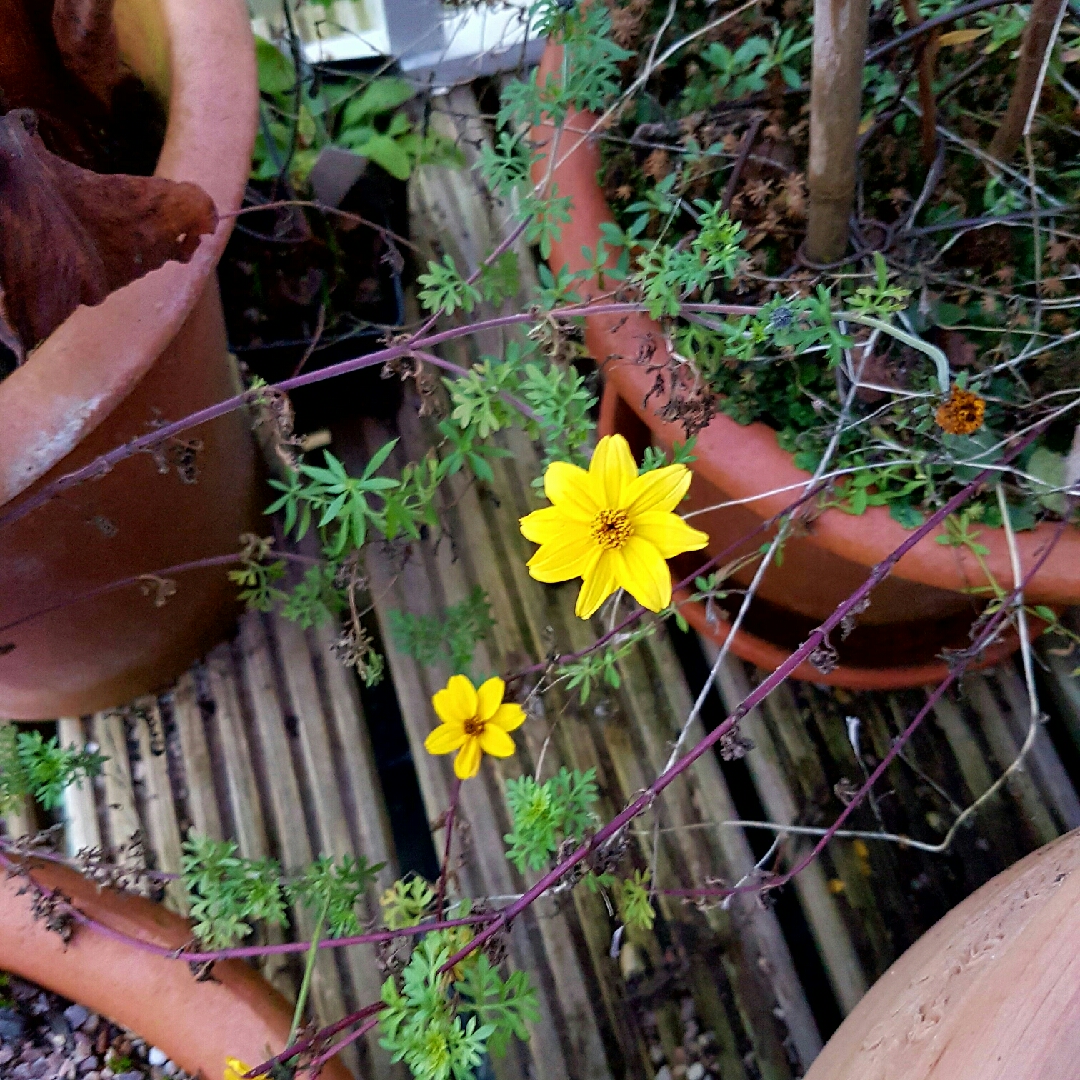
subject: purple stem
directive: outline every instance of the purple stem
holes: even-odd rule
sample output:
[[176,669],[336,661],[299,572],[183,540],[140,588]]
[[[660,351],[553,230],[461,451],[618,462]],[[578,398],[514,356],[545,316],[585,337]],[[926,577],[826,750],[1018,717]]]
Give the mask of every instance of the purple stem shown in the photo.
[[1067,520],[1062,520],[1054,535],[1020,583],[1002,599],[1001,606],[987,622],[975,639],[963,660],[951,668],[948,674],[928,696],[927,701],[908,726],[893,742],[892,746],[830,827],[824,832],[810,852],[786,872],[767,881],[726,889],[702,888],[659,890],[665,895],[687,898],[705,896],[729,896],[745,892],[758,892],[781,887],[789,882],[819,855],[867,795],[945,692],[965,671],[978,651],[990,643],[1010,611],[1012,604],[1043,565],[1058,542],[1068,524]]
[[[310,1066],[311,1073],[314,1077],[326,1062],[363,1036],[378,1024],[378,1016],[373,1016],[359,1028],[345,1037],[322,1054],[313,1060]],[[377,1008],[383,1008],[382,1002]]]
[[438,883],[435,910],[436,918],[441,917],[442,913],[450,862],[454,823],[458,807],[462,782],[459,778],[455,778],[450,795],[450,802],[446,817],[446,832],[442,866]]
[[[635,817],[649,807],[661,792],[715,745],[746,715],[786,680],[799,665],[804,663],[848,613],[856,610],[902,557],[960,507],[984,482],[997,474],[997,469],[984,469],[964,488],[950,499],[906,538],[902,544],[872,568],[866,580],[836,608],[782,664],[753,690],[730,716],[659,777],[614,818],[558,865],[546,874],[514,902],[502,909],[497,918],[447,961],[441,970],[450,970],[500,931],[595,849],[615,835]],[[1036,426],[1003,456],[1002,464],[1011,460],[1036,438],[1046,426],[1045,422]]]
[[[263,389],[287,391],[411,355],[419,349],[425,349],[482,331],[532,322],[536,317],[532,312],[499,316],[422,337],[433,320],[429,320],[407,341],[370,354],[286,379],[267,388],[252,389],[203,409],[132,440],[102,455],[80,468],[60,476],[0,515],[0,528],[13,524],[67,489],[85,481],[103,476],[121,461],[150,449],[192,428],[220,417],[256,400]],[[568,307],[547,314],[556,318],[575,318],[594,315],[644,310],[644,304],[613,303],[596,305],[584,304]],[[758,309],[741,306],[708,304],[704,305],[687,305],[688,309],[733,313],[752,313]],[[443,360],[439,365],[464,375],[467,370]]]
[[291,1059],[321,1040],[327,1039],[343,1029],[380,1011],[385,1006],[381,1001],[369,1005],[318,1031],[304,1040],[295,1043],[274,1057],[257,1066],[244,1074],[244,1080],[248,1080],[267,1073],[275,1066]]
[[[147,583],[148,579],[163,578],[189,571],[228,565],[242,561],[241,553],[231,553],[223,555],[208,557],[121,579],[77,595],[56,602],[46,607],[32,612],[0,626],[0,634],[10,631],[27,622],[80,602],[88,600],[131,585]],[[308,564],[316,564],[321,561],[314,557],[283,551],[273,553],[275,558]]]

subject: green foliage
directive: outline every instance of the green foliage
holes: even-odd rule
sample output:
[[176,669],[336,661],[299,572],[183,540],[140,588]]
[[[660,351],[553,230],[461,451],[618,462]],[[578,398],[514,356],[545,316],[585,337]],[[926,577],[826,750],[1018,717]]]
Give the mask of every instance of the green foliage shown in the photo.
[[416,1080],[469,1080],[482,1059],[487,1041],[494,1032],[494,1024],[481,1025],[474,1014],[466,1020],[452,1009],[449,998],[450,977],[440,971],[453,952],[440,934],[430,934],[416,946],[403,973],[401,990],[390,977],[383,985],[381,996],[385,1007],[379,1014],[380,1044],[392,1053],[392,1061],[404,1060]]
[[576,370],[552,361],[542,362],[517,342],[509,342],[504,357],[484,357],[463,376],[445,380],[453,407],[451,418],[481,441],[513,424],[522,424],[528,435],[542,444],[545,465],[553,460],[582,461],[584,449],[590,441],[594,427],[590,414],[595,399]]
[[465,599],[435,615],[415,615],[395,609],[390,612],[388,621],[396,647],[428,668],[442,661],[448,661],[454,673],[468,674],[477,644],[487,637],[494,625],[490,611],[490,601],[484,589],[476,585]]
[[693,452],[696,441],[696,437],[681,443],[677,440],[673,441],[670,461],[666,452],[662,449],[651,445],[646,447],[639,468],[639,475],[673,464],[681,464],[689,466],[697,459]]
[[517,295],[520,288],[520,282],[517,253],[508,249],[492,261],[487,261],[482,265],[478,284],[484,299],[496,306]]
[[564,60],[559,76],[550,73],[542,86],[537,84],[535,71],[528,79],[507,83],[502,92],[498,123],[501,129],[514,130],[524,125],[535,126],[545,114],[560,125],[570,109],[598,111],[617,93],[620,79],[619,63],[634,55],[611,40],[611,19],[606,4],[575,4],[567,8],[555,0],[541,0],[532,10],[532,18],[540,35],[558,40],[564,46]]
[[379,1013],[380,1044],[391,1052],[393,1061],[404,1060],[417,1080],[471,1080],[486,1051],[504,1054],[511,1037],[527,1037],[527,1023],[539,1017],[535,994],[525,972],[516,972],[504,980],[485,955],[474,955],[453,971],[443,972],[458,940],[448,932],[428,934],[414,949],[401,977],[400,988],[392,977],[382,985],[383,1010]]
[[393,885],[385,891],[380,900],[385,926],[391,930],[397,930],[416,925],[424,918],[436,899],[436,893],[429,883],[419,876],[396,880]]
[[245,560],[242,569],[228,571],[228,578],[240,587],[238,596],[248,607],[258,611],[269,612],[286,594],[274,584],[285,576],[285,560],[277,560],[271,563],[260,561],[249,555]]
[[278,863],[271,859],[251,860],[240,857],[234,841],[216,841],[190,830],[184,842],[181,863],[181,876],[189,898],[194,933],[207,950],[227,949],[234,946],[252,932],[252,923],[261,920],[280,926],[285,920],[285,904]]
[[283,481],[272,479],[268,482],[283,494],[265,510],[268,515],[284,509],[284,528],[301,540],[315,520],[327,553],[333,557],[341,556],[350,547],[361,548],[367,538],[370,527],[386,535],[388,530],[385,512],[371,502],[373,498],[382,500],[385,505],[389,493],[402,487],[402,481],[375,475],[397,443],[395,439],[383,445],[371,458],[360,477],[350,477],[342,463],[330,451],[324,451],[325,468],[302,463]]
[[576,660],[564,663],[560,667],[561,674],[566,677],[567,690],[578,689],[581,704],[586,704],[594,688],[601,682],[616,690],[621,686],[621,677],[618,670],[618,664],[639,642],[655,633],[655,622],[640,623],[632,629],[620,635],[602,650],[591,652]]
[[700,199],[694,201],[699,214],[699,229],[687,247],[676,247],[658,240],[649,243],[638,257],[638,269],[631,277],[641,288],[650,315],[655,318],[678,315],[683,301],[697,293],[704,302],[711,300],[717,279],[730,280],[742,265],[746,255],[740,246],[746,232],[722,210],[719,203],[712,204]]
[[402,107],[415,96],[415,87],[404,79],[388,76],[328,81],[307,68],[297,75],[292,58],[267,40],[256,37],[256,56],[260,91],[262,95],[263,123],[256,138],[252,177],[258,181],[278,177],[287,166],[293,184],[304,185],[322,149],[330,145],[349,150],[373,161],[399,180],[407,179],[419,164],[462,164],[464,159],[454,144],[433,131],[418,132]]
[[47,810],[53,810],[61,805],[64,790],[73,783],[78,785],[99,774],[106,759],[99,754],[73,747],[62,748],[56,737],[45,740],[39,731],[21,731],[11,722],[0,726],[0,814],[7,813],[19,806],[26,797],[33,797]]
[[334,938],[359,935],[362,931],[356,911],[357,903],[374,880],[376,874],[385,864],[368,865],[365,858],[356,859],[346,854],[338,862],[327,856],[320,857],[307,867],[302,877],[290,884],[288,891],[291,900],[302,905],[315,915],[321,914],[329,937]]
[[429,259],[427,272],[417,277],[421,287],[419,297],[424,306],[430,313],[451,315],[459,308],[470,314],[483,298],[480,289],[463,277],[450,254],[444,254],[442,263]]
[[303,628],[322,625],[347,608],[347,602],[335,583],[335,567],[327,562],[309,566],[301,580],[285,598],[280,613]]
[[506,796],[513,822],[512,831],[503,837],[509,847],[507,857],[520,871],[541,869],[556,852],[563,841],[568,839],[579,840],[597,823],[593,809],[598,797],[594,768],[584,772],[568,770],[564,765],[558,774],[539,784],[529,775],[506,781]]
[[712,42],[702,50],[703,69],[688,82],[680,105],[681,111],[685,114],[708,108],[721,100],[733,100],[765,91],[770,76],[775,70],[789,87],[796,89],[803,84],[803,73],[807,70],[812,39],[809,35],[796,39],[796,27],[789,26],[782,30],[776,25],[771,39],[760,35],[751,36],[733,50],[721,42]]
[[632,879],[618,879],[613,886],[620,914],[625,924],[629,927],[648,931],[652,930],[655,918],[655,912],[650,899],[649,891],[650,871],[635,870]]
[[506,1053],[512,1036],[524,1041],[528,1038],[527,1024],[540,1018],[535,989],[530,984],[528,973],[520,970],[512,972],[504,981],[486,955],[478,953],[474,961],[465,964],[464,977],[456,982],[454,989],[461,996],[465,1009],[475,1014],[481,1025],[493,1028],[487,1044],[487,1052],[501,1057]]

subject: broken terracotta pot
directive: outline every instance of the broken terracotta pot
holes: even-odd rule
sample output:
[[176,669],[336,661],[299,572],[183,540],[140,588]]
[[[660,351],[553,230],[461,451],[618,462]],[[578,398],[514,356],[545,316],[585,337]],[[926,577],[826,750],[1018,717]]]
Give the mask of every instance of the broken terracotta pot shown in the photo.
[[[797,678],[858,689],[895,689],[938,682],[949,673],[942,650],[969,645],[968,632],[983,606],[970,590],[987,584],[981,568],[968,550],[940,544],[928,536],[901,559],[890,576],[876,588],[849,637],[834,636],[835,666],[803,664],[794,672]],[[732,643],[732,652],[764,669],[775,670],[866,577],[869,570],[910,536],[882,507],[873,507],[859,517],[828,509],[785,541],[783,562],[767,570],[742,628]],[[776,431],[759,422],[744,426],[718,413],[696,437],[693,486],[680,511],[703,510],[691,523],[710,534],[709,556],[739,544],[724,559],[754,553],[775,531],[758,531],[763,522],[787,508],[810,478],[777,443]],[[684,426],[660,418],[656,381],[668,351],[662,327],[641,312],[591,316],[585,319],[585,345],[601,367],[604,383],[599,433],[622,432],[639,458],[650,443],[670,451],[673,441],[686,441]],[[552,246],[551,266],[577,272],[591,266],[584,250],[595,251],[603,237],[601,226],[614,218],[597,178],[602,164],[597,143],[585,135],[596,118],[582,112],[568,116],[550,179],[546,155],[533,164],[534,183],[549,181],[572,200],[571,217]],[[1068,528],[1025,592],[1027,602],[1062,606],[1080,602],[1080,529]],[[998,582],[1011,583],[1012,571],[1004,529],[982,528],[979,539],[989,551],[984,560]],[[675,594],[682,614],[700,632],[721,643],[730,635],[730,623],[724,614],[710,622],[702,603],[685,603],[687,592]],[[1058,528],[1051,522],[1016,537],[1022,568],[1029,568]],[[1017,636],[1010,632],[982,653],[982,666],[998,662],[1017,648]],[[692,574],[705,560],[695,553],[671,561],[676,580]],[[540,66],[539,81],[559,70],[560,47],[548,46]],[[548,125],[533,132],[534,141],[550,146],[553,132]],[[595,280],[574,286],[584,296],[601,292]],[[735,573],[738,584],[747,586],[755,567]]]
[[[187,963],[151,953],[86,926],[76,925],[69,944],[31,915],[32,895],[19,892],[24,883],[17,877],[0,881],[0,970],[10,972],[68,998],[134,1031],[191,1075],[220,1080],[229,1056],[253,1066],[285,1048],[293,1007],[243,960],[217,961],[212,979],[198,981]],[[188,921],[140,896],[102,888],[61,865],[34,863],[33,878],[46,888],[62,892],[77,909],[110,929],[173,951],[193,940]],[[325,1064],[321,1075],[329,1080],[350,1080],[351,1074],[338,1057]]]
[[805,1080],[1076,1080],[1080,1073],[1080,833],[1075,830],[1010,867],[949,912],[886,971],[840,1026],[809,1070]]
[[[168,127],[154,176],[197,184],[215,203],[219,222],[186,263],[171,262],[70,316],[0,386],[0,517],[47,484],[125,442],[237,393],[239,378],[227,348],[215,270],[244,194],[257,118],[257,89],[251,32],[243,0],[115,0],[114,17],[121,58],[165,103]],[[76,715],[121,704],[142,693],[161,689],[226,633],[235,617],[235,591],[222,568],[189,572],[167,582],[148,577],[120,590],[69,603],[114,582],[239,549],[239,535],[259,521],[255,450],[246,414],[236,412],[186,433],[157,452],[128,458],[99,479],[75,486],[0,531],[0,709],[0,716],[23,719]]]

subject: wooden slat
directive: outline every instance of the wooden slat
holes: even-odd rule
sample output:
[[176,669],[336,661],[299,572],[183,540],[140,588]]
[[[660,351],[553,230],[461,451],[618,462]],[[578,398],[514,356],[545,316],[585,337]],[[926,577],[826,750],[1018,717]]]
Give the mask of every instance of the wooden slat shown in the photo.
[[[219,754],[224,790],[220,806],[228,808],[232,827],[224,834],[237,842],[241,856],[259,860],[270,855],[271,849],[253,765],[252,748],[240,701],[238,678],[230,644],[223,644],[212,650],[205,662],[207,682],[215,706],[209,727],[213,734],[212,742]],[[298,988],[288,959],[278,956],[266,957],[261,966],[262,973],[287,997],[294,998]],[[285,940],[280,928],[267,927],[260,937],[268,945]]]
[[[442,813],[449,804],[453,767],[450,758],[434,758],[423,750],[423,741],[436,722],[430,704],[431,696],[450,674],[443,669],[425,669],[393,647],[387,621],[389,609],[398,606],[414,613],[434,614],[447,603],[439,580],[418,554],[395,580],[390,558],[380,552],[370,552],[368,568],[378,616],[426,807],[432,819]],[[462,883],[473,895],[507,895],[519,891],[503,852],[502,833],[506,830],[505,810],[498,806],[485,776],[462,785],[461,812],[470,825],[471,840]],[[568,1038],[561,1038],[550,1010],[541,1008],[541,1018],[531,1029],[529,1047],[538,1077],[602,1077],[608,1071],[598,1034],[591,1034],[587,1028],[567,1032]],[[535,953],[522,929],[516,928],[510,939],[515,964],[537,973],[551,961],[550,953]],[[385,433],[368,423],[368,450],[382,441]],[[508,1059],[495,1062],[501,1073],[510,1067]],[[532,923],[532,914],[520,922],[521,928]],[[541,935],[549,929],[545,919]]]
[[[278,617],[269,621],[278,647],[286,695],[286,705],[295,720],[305,784],[313,804],[318,853],[335,857],[363,854],[370,863],[383,861],[388,853],[388,838],[384,835],[375,852],[357,852],[353,844],[336,766],[338,755],[331,739],[306,635],[294,622]],[[371,949],[351,948],[344,953],[356,1005],[362,1006],[378,1001],[384,976],[378,967]],[[390,1069],[390,1055],[372,1038],[366,1044],[374,1072],[380,1076]],[[377,897],[371,889],[366,899],[367,917],[372,919],[378,912]],[[381,803],[381,792],[376,782],[368,797],[371,801]],[[359,728],[359,717],[354,717],[354,727]]]
[[[851,1011],[869,985],[858,956],[820,862],[814,862],[795,878],[794,885],[837,1000],[844,1014]],[[741,730],[755,746],[744,758],[769,820],[781,824],[797,823],[799,808],[780,763],[778,752],[761,711],[755,708],[740,723]],[[730,655],[721,666],[717,682],[726,709],[731,711],[750,693],[751,685],[742,664]],[[702,647],[710,664],[715,662],[719,650],[713,641],[702,638]],[[806,851],[807,843],[795,840],[788,848],[793,861]],[[798,717],[788,714],[784,719],[783,727],[801,729]],[[775,696],[769,699],[775,709],[779,703]]]
[[[70,785],[65,789],[63,799],[63,811],[65,830],[65,848],[68,854],[74,856],[81,851],[101,848],[102,840],[94,791],[93,780]],[[82,720],[78,718],[60,718],[58,722],[58,738],[61,746],[83,749],[88,741]]]
[[[746,947],[746,962],[725,965],[737,1001],[746,1004],[745,1015],[755,1011],[751,1003],[763,1005],[745,1031],[756,1047],[759,1067],[781,1076],[787,1072],[787,1057],[780,1036],[762,1016],[774,1019],[777,1007],[799,1046],[799,1055],[808,1064],[820,1046],[820,1039],[777,923],[772,915],[751,902],[740,906],[738,924],[746,933],[731,950]],[[497,463],[493,499],[484,503],[489,521],[502,520],[499,542],[507,551],[500,569],[506,581],[513,581],[524,614],[531,624],[530,658],[543,654],[550,645],[545,639],[549,624],[560,631],[558,647],[579,649],[594,641],[599,628],[586,625],[573,614],[576,586],[548,589],[530,578],[525,566],[530,550],[517,527],[517,519],[536,505],[527,480],[540,467],[534,449],[516,433],[508,441],[513,457]],[[668,652],[657,664],[662,674],[652,687],[639,686],[618,696],[638,737],[650,742],[649,769],[654,776],[666,761],[674,732],[690,710],[689,694],[673,653]],[[700,819],[703,800],[721,801],[727,790],[714,759],[703,758],[685,783],[694,785],[692,794],[674,823],[685,824]],[[724,830],[716,856],[699,855],[698,865],[712,857],[713,871],[735,879],[753,867],[753,859],[734,830]],[[607,750],[620,760],[627,776],[632,767],[626,754],[613,749],[611,732],[605,727]],[[642,774],[623,788],[623,800],[632,796],[650,776]],[[631,664],[641,664],[641,650],[621,666],[627,686],[636,684],[628,675]],[[668,844],[688,850],[700,839],[676,835]],[[669,717],[666,727],[658,727],[653,717],[658,712]],[[694,742],[705,734],[699,724],[689,735]],[[773,984],[768,990],[762,975],[766,966]],[[662,806],[671,807],[675,794],[665,794]],[[684,878],[680,884],[700,883],[703,878]],[[728,804],[726,817],[734,816],[734,807]],[[765,964],[757,965],[756,956],[765,957]],[[462,513],[465,521],[473,521],[472,515]],[[727,858],[738,853],[738,863]],[[563,724],[568,733],[575,725]]]
[[[984,734],[1000,769],[1005,769],[1017,758],[1022,742],[1013,732],[1001,708],[995,699],[984,675],[980,672],[963,676],[962,685],[964,695],[976,711]],[[1029,772],[1018,768],[1009,777],[1005,785],[1017,801],[1025,819],[1033,830],[1040,844],[1048,843],[1058,835],[1059,831]]]
[[[268,810],[283,871],[287,877],[299,875],[310,863],[315,855],[310,839],[283,711],[278,695],[274,675],[274,663],[264,623],[257,613],[251,612],[242,620],[238,642],[244,681],[252,709],[252,739],[257,742],[266,769]],[[330,950],[321,950],[316,961],[311,986],[311,1009],[323,1024],[330,1024],[348,1012],[336,956]],[[292,924],[303,939],[309,939],[314,931],[315,914],[297,904],[293,909]],[[354,1068],[359,1066],[359,1056],[355,1048],[345,1057]]]
[[126,849],[122,857],[117,854],[136,837],[142,834],[143,830],[135,799],[124,721],[119,712],[103,712],[92,716],[90,729],[102,755],[106,759],[103,769],[105,808],[104,806],[105,845],[116,864],[144,868],[146,859]]
[[322,668],[322,679],[326,688],[329,712],[328,722],[332,731],[343,785],[343,799],[356,832],[358,853],[366,855],[370,864],[385,863],[377,878],[379,891],[389,887],[398,875],[396,854],[394,850],[391,829],[370,737],[354,675],[333,652],[333,634],[328,624],[312,630],[314,663]]
[[184,775],[185,801],[192,820],[192,827],[197,833],[216,840],[223,839],[223,834],[215,787],[214,774],[193,672],[189,671],[180,678],[173,692],[173,718],[179,737]]
[[[1037,733],[1025,766],[1030,772],[1042,795],[1044,801],[1054,815],[1062,832],[1080,826],[1080,799],[1043,724],[1039,722]],[[1008,706],[1003,712],[1015,740],[1022,746],[1028,733],[1030,707],[1025,683],[1018,670],[1013,665],[1004,665],[994,671],[992,677]]]
[[[139,752],[141,777],[145,793],[145,833],[155,869],[169,873],[178,873],[181,868],[181,839],[166,758],[161,712],[156,698],[150,697],[136,701],[133,711],[134,733]],[[187,915],[189,908],[186,891],[180,881],[172,881],[165,887],[165,905],[180,914]]]

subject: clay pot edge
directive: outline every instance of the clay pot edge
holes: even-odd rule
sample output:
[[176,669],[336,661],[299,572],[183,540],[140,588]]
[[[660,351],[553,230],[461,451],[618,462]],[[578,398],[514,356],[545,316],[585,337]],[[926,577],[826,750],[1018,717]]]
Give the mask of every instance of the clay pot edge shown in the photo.
[[[0,385],[0,503],[2,507],[51,470],[116,408],[171,341],[207,287],[215,287],[214,272],[243,199],[255,132],[258,96],[252,35],[243,0],[158,0],[139,12],[139,0],[120,0],[127,21],[120,39],[132,48],[146,48],[148,55],[128,58],[135,70],[153,72],[163,44],[153,36],[157,19],[167,28],[169,108],[165,141],[155,175],[198,183],[213,197],[220,216],[216,233],[205,238],[188,264],[171,263],[116,292],[96,307],[80,307]],[[132,19],[148,29],[141,42]]]
[[[759,421],[745,427],[719,413],[697,437],[697,460],[692,467],[732,499],[750,498],[764,491],[806,483],[811,475],[795,467],[789,454],[777,445],[775,432]],[[578,271],[588,267],[581,247],[595,248],[602,236],[600,224],[615,220],[596,178],[601,164],[598,147],[586,134],[596,117],[575,112],[568,117],[557,149],[558,161],[551,178],[560,196],[571,196],[571,218],[553,244],[549,264]],[[586,319],[586,342],[605,376],[663,445],[686,438],[680,425],[661,421],[644,401],[654,383],[645,366],[632,361],[646,348],[664,350],[666,346],[661,328],[643,313],[613,316],[597,315]],[[831,508],[816,518],[809,541],[857,564],[871,567],[911,535],[881,507],[872,507],[859,517]],[[981,570],[969,552],[926,538],[900,560],[893,573],[919,583],[958,592],[983,579]],[[1069,528],[1025,592],[1029,601],[1064,604],[1080,603],[1080,529]],[[1011,583],[1012,571],[1004,529],[981,526],[979,540],[990,550],[985,560],[999,583]],[[1058,528],[1054,523],[1042,523],[1034,531],[1018,533],[1016,539],[1022,565],[1032,564]],[[764,519],[786,508],[797,491],[759,497],[752,506]],[[562,47],[549,44],[543,55],[537,79],[558,71]],[[544,145],[552,140],[553,128],[543,125],[533,130],[533,140]],[[545,156],[533,164],[533,182],[544,181],[548,167]],[[595,276],[581,292],[584,297],[600,292]]]

